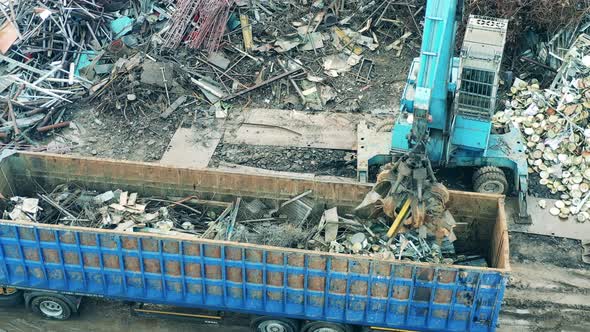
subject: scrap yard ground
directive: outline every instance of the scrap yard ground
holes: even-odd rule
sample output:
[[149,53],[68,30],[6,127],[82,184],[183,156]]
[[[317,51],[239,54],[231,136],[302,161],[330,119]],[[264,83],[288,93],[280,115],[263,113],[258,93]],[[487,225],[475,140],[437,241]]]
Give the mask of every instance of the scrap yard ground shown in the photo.
[[[402,5],[393,1],[231,1],[223,22],[226,28],[187,41],[163,28],[170,24],[188,29],[181,16],[173,14],[167,1],[153,1],[149,10],[142,4],[115,9],[120,15],[93,20],[94,10],[85,15],[90,25],[56,38],[66,47],[68,39],[81,39],[85,51],[67,50],[63,59],[79,53],[84,56],[68,58],[60,75],[50,74],[55,59],[48,48],[36,60],[24,65],[22,53],[46,45],[42,38],[32,32],[2,51],[2,75],[2,100],[11,100],[2,119],[2,147],[84,156],[150,162],[177,166],[312,177],[329,176],[350,179],[356,178],[356,125],[363,120],[382,133],[391,130],[412,59],[419,54],[424,0],[408,1]],[[582,66],[562,61],[578,36],[590,32],[588,11],[567,0],[558,12],[550,0],[536,4],[467,0],[467,10],[472,13],[512,18],[504,71],[503,100],[494,121],[498,131],[508,122],[518,118],[530,142],[531,204],[536,211],[534,224],[542,220],[550,228],[529,230],[510,223],[511,274],[501,311],[499,331],[590,331],[590,270],[582,258],[584,236],[589,237],[590,215],[584,211],[573,211],[573,207],[583,207],[590,194],[590,166],[582,169],[584,163],[590,165],[590,93],[590,44],[578,47]],[[247,331],[246,326],[214,327],[193,322],[131,316],[128,304],[100,299],[84,298],[80,315],[67,322],[46,321],[19,307],[0,310],[0,331],[110,331]],[[564,82],[543,95],[562,66],[577,67],[575,76],[588,84],[563,92]],[[453,189],[471,190],[468,177],[445,176],[442,181]],[[21,1],[15,22],[34,20],[24,10],[35,5],[30,1]],[[131,27],[119,30],[108,24],[116,17],[132,19]],[[552,96],[562,94],[567,105],[560,110]],[[553,12],[562,17],[547,22],[542,13]],[[59,2],[50,0],[52,9],[68,12]],[[566,141],[564,148],[554,141],[558,135]],[[558,163],[575,168],[554,170]],[[41,24],[44,33],[57,28]],[[118,34],[119,44],[109,41]],[[46,73],[53,81],[41,80]]]

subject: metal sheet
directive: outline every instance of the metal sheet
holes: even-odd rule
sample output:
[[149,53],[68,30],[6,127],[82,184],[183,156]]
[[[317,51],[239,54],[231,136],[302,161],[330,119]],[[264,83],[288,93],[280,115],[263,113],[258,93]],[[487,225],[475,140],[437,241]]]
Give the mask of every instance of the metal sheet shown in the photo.
[[509,213],[508,218],[510,229],[512,231],[524,232],[541,235],[560,237],[582,240],[590,238],[590,222],[580,223],[575,220],[575,217],[571,216],[567,219],[561,219],[548,213],[549,208],[553,206],[556,200],[546,199],[547,205],[546,209],[541,208],[538,203],[540,199],[532,197],[527,198],[529,212],[533,221],[530,225],[517,224],[514,221],[517,216],[516,199],[509,199],[507,203],[508,205],[507,212]]
[[222,136],[222,132],[213,130],[207,133],[200,132],[196,129],[192,128],[179,128],[174,135],[169,145],[160,162],[162,165],[174,165],[178,167],[201,168],[206,168],[218,145]]

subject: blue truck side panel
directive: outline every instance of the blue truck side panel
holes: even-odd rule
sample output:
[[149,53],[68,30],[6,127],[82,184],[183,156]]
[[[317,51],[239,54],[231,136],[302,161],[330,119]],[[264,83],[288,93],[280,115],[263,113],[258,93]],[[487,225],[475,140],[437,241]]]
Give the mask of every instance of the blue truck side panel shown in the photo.
[[112,231],[97,231],[68,227],[18,224],[4,221],[0,225],[0,283],[18,287],[58,291],[123,299],[134,301],[238,311],[250,313],[339,322],[353,324],[441,331],[492,331],[497,320],[498,312],[507,278],[500,272],[452,267],[383,262],[361,258],[241,244],[116,233]]

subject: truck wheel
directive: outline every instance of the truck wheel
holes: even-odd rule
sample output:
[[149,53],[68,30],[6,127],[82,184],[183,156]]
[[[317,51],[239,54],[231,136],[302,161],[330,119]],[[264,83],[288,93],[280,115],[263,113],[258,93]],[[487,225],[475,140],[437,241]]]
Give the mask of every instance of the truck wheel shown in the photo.
[[5,287],[0,287],[0,307],[9,307],[14,306],[20,304],[24,301],[23,291],[19,290],[15,288]]
[[353,328],[350,326],[341,324],[325,322],[319,322],[309,322],[302,328],[301,332],[353,332]]
[[72,311],[68,304],[62,300],[56,297],[48,296],[38,296],[31,300],[30,304],[32,311],[46,318],[57,320],[66,320],[71,317]]
[[250,325],[253,332],[299,332],[299,322],[295,320],[283,318],[279,318],[267,316],[263,316],[252,320]]
[[475,172],[473,180],[473,187],[476,192],[494,194],[500,194],[504,195],[508,192],[509,186],[506,177],[504,173],[500,168],[487,166],[489,167],[484,167]]

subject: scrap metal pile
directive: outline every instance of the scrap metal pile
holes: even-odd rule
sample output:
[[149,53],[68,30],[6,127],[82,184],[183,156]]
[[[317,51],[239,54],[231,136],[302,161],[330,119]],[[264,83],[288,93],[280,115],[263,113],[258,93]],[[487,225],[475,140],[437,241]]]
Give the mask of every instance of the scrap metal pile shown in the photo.
[[[180,120],[181,115],[206,114],[212,118],[225,118],[235,102],[290,109],[357,111],[379,99],[380,107],[388,104],[393,85],[391,59],[402,55],[404,51],[418,51],[425,0],[399,2],[366,0],[347,1],[269,0],[175,0],[108,1],[102,0],[19,0],[0,3],[0,99],[5,107],[0,120],[0,138],[11,147],[35,146],[42,150],[44,134],[59,128],[76,127],[74,112],[86,106],[98,111],[111,112],[125,120],[121,130],[147,133],[151,136],[165,137],[158,128],[167,128],[166,119]],[[542,0],[543,7],[530,3],[468,1],[465,6],[469,13],[503,16],[529,12],[542,25],[548,21],[542,14],[561,5]],[[584,8],[572,5],[575,11],[550,22],[558,29]],[[510,29],[523,33],[526,29]],[[80,143],[71,139],[72,146]]]
[[[35,138],[46,132],[70,126],[71,122],[66,120],[68,108],[80,107],[77,101],[94,93],[104,85],[99,78],[120,74],[122,70],[114,65],[132,67],[125,61],[117,63],[118,59],[133,58],[125,53],[126,45],[137,46],[142,33],[128,35],[133,29],[140,30],[148,25],[139,23],[151,19],[150,15],[135,11],[125,2],[71,0],[67,1],[48,1],[18,0],[0,4],[4,19],[0,31],[0,99],[7,106],[1,118],[0,134],[9,147],[40,146]],[[135,19],[124,14],[134,12]],[[159,8],[154,6],[150,11],[155,13]]]
[[100,192],[88,190],[72,184],[59,185],[50,193],[39,193],[34,197],[15,197],[0,200],[3,219],[17,221],[108,229],[126,232],[145,232],[171,235],[188,234],[201,238],[232,241],[331,252],[363,255],[387,259],[407,260],[450,264],[485,265],[485,260],[478,252],[455,253],[454,221],[444,206],[450,197],[444,187],[437,185],[425,188],[423,204],[429,207],[422,211],[419,204],[408,202],[414,198],[404,189],[409,185],[405,180],[398,184],[398,195],[392,195],[396,190],[380,191],[386,187],[392,189],[393,184],[385,176],[377,191],[372,191],[365,202],[355,209],[328,206],[312,198],[312,192],[308,191],[286,201],[267,200],[237,197],[232,203],[200,199],[196,197],[142,197],[136,193],[119,190]]
[[[0,136],[9,147],[18,148],[31,145],[42,149],[42,133],[75,125],[71,112],[88,105],[99,112],[105,111],[119,113],[128,125],[146,119],[166,119],[178,109],[188,112],[208,111],[218,118],[224,118],[230,106],[228,102],[262,88],[270,88],[259,102],[318,109],[324,109],[329,102],[336,101],[335,109],[358,110],[360,103],[357,92],[350,91],[350,78],[367,88],[375,74],[373,56],[370,52],[380,48],[398,57],[413,35],[397,18],[407,13],[418,14],[424,9],[416,4],[401,5],[390,2],[361,1],[325,3],[321,1],[296,1],[158,0],[126,1],[78,0],[56,1],[19,0],[0,4],[0,99],[6,107],[0,120]],[[337,76],[343,84],[335,83]]]
[[51,193],[39,194],[34,198],[14,196],[8,201],[2,201],[5,211],[3,218],[11,220],[99,228],[114,229],[120,231],[138,231],[154,229],[166,232],[177,228],[182,231],[192,232],[196,226],[203,226],[231,204],[208,201],[203,201],[190,197],[182,201],[173,201],[155,198],[140,198],[137,193],[125,192],[118,190],[99,193],[85,190],[76,186],[63,184],[56,187]]
[[[505,111],[496,113],[494,117],[496,130],[505,130],[505,124],[511,121],[523,132],[526,142],[529,166],[529,173],[537,173],[540,178],[540,184],[545,186],[554,194],[559,194],[561,199],[548,209],[551,214],[565,219],[573,214],[580,223],[590,219],[590,62],[590,37],[582,34],[568,53],[556,79],[550,89],[541,90],[538,82],[532,81],[528,84],[521,80],[517,80],[511,90],[511,100],[507,102]],[[539,204],[544,208],[546,203],[543,199]]]
[[0,6],[3,16],[0,31],[0,98],[6,107],[1,118],[0,137],[25,144],[37,145],[31,138],[33,131],[41,133],[55,129],[69,126],[69,122],[64,120],[65,105],[70,104],[82,95],[91,82],[79,75],[78,61],[90,47],[101,48],[101,40],[112,40],[109,24],[115,17],[105,13],[102,4],[88,1],[45,1],[21,0],[3,2]]

